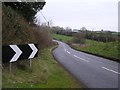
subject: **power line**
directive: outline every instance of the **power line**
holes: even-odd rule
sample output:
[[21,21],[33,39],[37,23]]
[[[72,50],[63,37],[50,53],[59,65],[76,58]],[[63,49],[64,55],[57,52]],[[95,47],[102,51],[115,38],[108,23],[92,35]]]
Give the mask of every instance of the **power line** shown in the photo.
[[41,14],[48,24],[48,22],[47,20],[41,11],[40,12]]

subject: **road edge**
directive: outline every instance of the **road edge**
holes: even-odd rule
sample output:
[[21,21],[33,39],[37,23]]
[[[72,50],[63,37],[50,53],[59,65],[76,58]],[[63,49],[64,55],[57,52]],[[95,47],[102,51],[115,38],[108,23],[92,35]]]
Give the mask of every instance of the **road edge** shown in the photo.
[[108,57],[106,56],[100,55],[93,53],[81,50],[79,50],[75,48],[71,45],[67,43],[66,44],[68,45],[73,49],[77,51],[82,52],[93,55],[103,58],[107,59],[111,61],[114,61],[120,63],[120,60],[115,58]]
[[61,67],[62,68],[69,74],[70,74],[73,79],[77,82],[78,82],[78,83],[81,87],[82,88],[87,88],[87,86],[80,81],[71,73],[70,72],[70,71],[65,68],[57,59],[54,55],[53,52],[57,47],[58,49],[59,44],[57,42],[57,46],[52,49],[51,52],[52,56],[57,63],[58,61],[58,63]]

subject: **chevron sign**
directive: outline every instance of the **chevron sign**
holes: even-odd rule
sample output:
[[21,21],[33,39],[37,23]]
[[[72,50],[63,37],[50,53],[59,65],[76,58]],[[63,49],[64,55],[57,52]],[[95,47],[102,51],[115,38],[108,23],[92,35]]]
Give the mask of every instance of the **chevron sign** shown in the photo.
[[36,44],[26,44],[24,45],[13,45],[3,46],[2,49],[2,62],[5,63],[10,62],[14,62],[21,59],[31,59],[35,57],[37,57],[38,53],[38,45]]

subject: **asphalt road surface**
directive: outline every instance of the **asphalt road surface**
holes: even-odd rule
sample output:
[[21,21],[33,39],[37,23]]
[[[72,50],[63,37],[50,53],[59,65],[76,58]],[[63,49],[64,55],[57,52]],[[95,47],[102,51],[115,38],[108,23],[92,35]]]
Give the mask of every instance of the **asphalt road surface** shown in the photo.
[[62,42],[58,41],[55,42],[58,42],[59,46],[53,51],[53,54],[56,60],[74,76],[77,80],[81,82],[88,88],[118,88],[120,86],[118,82],[119,81],[118,79],[119,74],[120,76],[120,72],[118,70],[118,66],[120,66],[120,64],[116,62],[108,60],[108,59],[103,58],[92,55],[77,51],[73,49],[66,44]]

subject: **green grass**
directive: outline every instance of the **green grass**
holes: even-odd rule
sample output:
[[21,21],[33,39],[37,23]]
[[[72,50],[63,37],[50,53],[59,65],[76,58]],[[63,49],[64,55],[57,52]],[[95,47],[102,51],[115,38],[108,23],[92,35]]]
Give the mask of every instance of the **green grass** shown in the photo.
[[[81,50],[84,51],[99,55],[106,57],[118,59],[120,60],[119,55],[120,57],[120,52],[119,54],[120,50],[119,52],[120,49],[118,49],[119,47],[118,42],[106,42],[108,43],[94,41],[92,40],[86,40],[85,44],[83,45],[76,44],[72,44],[72,46],[73,48],[81,51]],[[69,41],[73,39],[73,37],[62,35],[56,34],[52,34],[53,37],[57,39],[65,42]]]
[[119,59],[118,54],[119,54],[118,51],[119,53],[118,48],[118,42],[106,42],[108,43],[99,42],[91,40],[86,40],[86,43],[84,45],[74,44],[72,45],[75,49],[85,51],[90,52],[94,54],[102,55],[103,56],[112,58]]
[[66,42],[70,41],[70,39],[71,41],[73,37],[72,36],[68,36],[57,34],[54,33],[52,34],[53,38],[54,38],[61,41]]
[[9,66],[3,67],[2,80],[3,88],[80,88],[80,86],[77,81],[73,79],[73,77],[68,74],[53,58],[51,54],[51,51],[53,47],[51,48],[47,48],[41,51],[39,56],[38,57],[33,59],[32,62],[32,69],[29,68],[29,61],[25,60],[19,62],[19,63],[23,64],[24,62],[25,67],[19,66],[18,68],[17,64],[18,62],[12,64],[12,73],[9,72]]

